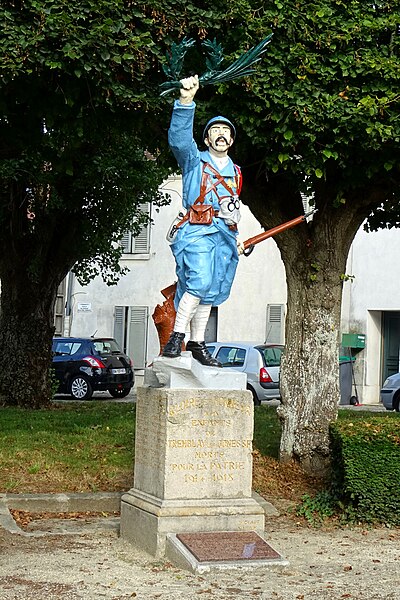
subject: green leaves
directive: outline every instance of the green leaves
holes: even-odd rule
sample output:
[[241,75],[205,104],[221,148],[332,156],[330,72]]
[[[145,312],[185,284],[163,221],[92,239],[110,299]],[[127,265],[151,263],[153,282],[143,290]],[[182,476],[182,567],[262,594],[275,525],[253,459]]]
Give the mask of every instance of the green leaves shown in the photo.
[[[212,41],[206,40],[203,44],[208,50],[209,57],[206,62],[208,70],[198,77],[201,85],[214,85],[248,76],[254,73],[253,65],[260,61],[262,56],[265,52],[273,34],[270,34],[255,46],[243,54],[235,61],[222,71],[218,69],[223,59],[222,47],[217,44],[216,40]],[[165,82],[160,85],[161,92],[161,96],[166,95],[180,87],[179,76],[174,80]],[[180,67],[188,45],[188,41],[184,38],[178,48],[182,57],[179,63]],[[171,70],[174,63],[171,58],[171,64],[163,69],[167,75],[172,72]],[[189,40],[191,46],[194,40]]]
[[387,166],[395,156],[400,155],[400,105],[398,91],[400,87],[400,35],[397,35],[398,10],[392,5],[361,4],[355,1],[334,3],[322,0],[305,5],[286,0],[268,4],[263,17],[247,25],[254,38],[263,24],[273,23],[274,38],[268,53],[268,59],[261,62],[256,78],[252,79],[246,90],[242,87],[231,104],[232,116],[240,122],[253,146],[252,155],[264,155],[266,169],[276,173],[282,173],[298,187],[306,174],[310,177],[310,187],[325,190],[325,197],[335,198],[340,191],[349,199],[346,190],[360,184],[367,185],[367,181],[378,174],[382,178],[388,173]]
[[[3,24],[3,34],[0,44],[0,49],[3,59],[0,68],[0,85],[11,81],[18,77],[34,73],[43,75],[47,69],[61,73],[65,76],[80,77],[85,73],[96,73],[99,77],[97,91],[102,94],[112,93],[123,100],[129,100],[129,88],[135,80],[143,80],[145,71],[150,68],[154,61],[153,50],[154,44],[145,25],[148,21],[142,11],[135,9],[136,17],[133,17],[120,0],[114,3],[105,0],[95,2],[91,0],[73,1],[65,3],[60,0],[27,1],[21,8],[15,8],[13,2],[5,0],[0,8],[0,20]],[[135,59],[137,68],[132,70],[131,63]],[[142,22],[137,22],[138,16],[142,16]],[[126,85],[121,85],[122,79]]]
[[329,159],[330,158],[334,158],[335,160],[338,158],[338,154],[336,151],[332,151],[328,149],[323,149],[322,153],[325,157]]
[[[229,3],[205,1],[201,7],[192,2],[151,0],[147,3],[104,0],[27,0],[17,9],[13,0],[3,0],[0,9],[2,27],[0,77],[0,136],[3,151],[0,173],[7,174],[7,181],[24,179],[36,191],[53,185],[50,204],[41,204],[42,213],[61,207],[79,212],[87,189],[95,188],[100,206],[113,193],[111,187],[92,186],[102,178],[102,169],[114,169],[113,157],[120,155],[120,144],[127,143],[134,157],[141,144],[163,148],[168,118],[164,111],[167,103],[158,99],[158,85],[163,78],[162,65],[166,51],[171,53],[170,65],[164,65],[168,77],[177,78],[184,75],[177,42],[185,31],[189,50],[193,39],[206,41],[206,69],[215,76],[221,73],[223,44],[227,67],[226,81],[245,68],[256,69],[252,77],[226,84],[221,76],[212,92],[203,87],[199,92],[198,113],[214,110],[230,115],[240,128],[235,151],[245,157],[245,164],[260,164],[260,170],[279,177],[284,188],[315,189],[317,204],[322,197],[335,206],[336,198],[346,198],[347,207],[351,202],[351,190],[368,182],[395,186],[398,178],[400,128],[399,107],[400,71],[399,66],[400,36],[395,35],[398,13],[392,5],[361,4],[355,0],[341,1],[316,0],[307,5],[291,0],[277,0],[266,4],[261,12],[254,0],[233,0]],[[249,60],[260,58],[254,50],[272,29],[274,36],[266,54],[252,66],[241,59],[250,50]],[[134,160],[135,167],[149,175],[149,189],[155,190],[162,172]],[[139,190],[124,149],[118,174],[128,168],[131,189]],[[198,72],[200,58],[190,51],[186,57],[188,69]],[[125,125],[132,142],[119,136]],[[92,227],[98,226],[93,215]]]
[[113,281],[121,274],[117,242],[121,232],[129,228],[133,217],[141,219],[140,202],[157,200],[159,184],[169,172],[165,166],[145,158],[145,150],[155,153],[165,143],[157,128],[156,119],[148,114],[151,104],[160,111],[156,91],[160,76],[155,65],[159,50],[153,41],[165,35],[150,17],[153,6],[119,0],[29,0],[17,6],[13,0],[4,0],[0,7],[0,20],[2,24],[0,76],[0,244],[2,248],[13,245],[16,261],[26,262],[25,271],[39,280],[48,269],[47,257],[52,255],[53,278],[62,278],[75,263],[80,262],[82,278],[98,274],[97,259],[105,277]]

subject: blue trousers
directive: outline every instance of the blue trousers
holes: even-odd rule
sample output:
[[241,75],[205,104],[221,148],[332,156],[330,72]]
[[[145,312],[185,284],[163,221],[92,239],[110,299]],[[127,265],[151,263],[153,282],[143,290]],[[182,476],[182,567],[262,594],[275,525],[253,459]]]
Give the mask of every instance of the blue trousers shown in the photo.
[[238,263],[238,256],[235,237],[214,229],[213,233],[197,235],[185,235],[183,231],[181,239],[171,246],[176,262],[176,272],[178,280],[177,291],[175,298],[175,307],[177,307],[184,291],[200,299],[200,304],[210,304],[216,306],[225,301],[229,296]]

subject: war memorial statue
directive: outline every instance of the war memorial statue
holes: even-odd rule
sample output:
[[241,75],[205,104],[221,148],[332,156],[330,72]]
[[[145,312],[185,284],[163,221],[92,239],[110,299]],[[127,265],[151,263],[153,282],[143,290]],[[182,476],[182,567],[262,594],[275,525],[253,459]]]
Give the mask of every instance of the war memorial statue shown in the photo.
[[[170,80],[163,85],[163,94],[180,88],[179,99],[175,100],[169,132],[169,144],[182,171],[184,213],[175,221],[167,235],[176,263],[177,284],[161,290],[166,302],[166,324],[161,323],[163,310],[155,320],[162,352],[145,371],[144,385],[138,387],[136,411],[134,486],[121,497],[121,537],[157,558],[165,557],[178,567],[197,573],[229,568],[249,568],[289,564],[264,540],[266,503],[252,492],[252,441],[254,424],[252,394],[246,390],[247,378],[245,373],[220,368],[220,363],[211,357],[205,345],[205,331],[211,308],[224,302],[229,296],[240,253],[247,255],[262,236],[271,237],[267,231],[242,243],[237,240],[240,215],[241,172],[228,155],[237,133],[233,124],[227,117],[217,116],[208,121],[202,135],[207,150],[200,151],[193,137],[194,99],[200,85],[227,80],[250,73],[249,66],[260,58],[269,38],[224,71],[208,70],[205,74],[181,79],[178,75],[183,52],[193,43],[185,39],[172,50],[174,69],[167,69]],[[191,338],[182,354],[182,342],[189,327]],[[206,46],[215,50],[219,48],[214,41]],[[160,332],[166,334],[164,343]]]
[[243,245],[238,239],[238,224],[240,220],[240,204],[239,197],[242,181],[240,169],[227,154],[235,139],[236,131],[231,121],[224,116],[216,116],[209,120],[204,129],[203,140],[208,149],[200,151],[193,137],[193,125],[195,110],[194,98],[199,86],[198,76],[181,79],[180,98],[175,101],[168,136],[170,147],[182,171],[183,181],[183,204],[187,211],[183,218],[176,224],[171,246],[176,262],[177,288],[174,300],[176,315],[173,331],[161,354],[165,357],[178,357],[181,353],[181,348],[185,333],[190,325],[190,340],[185,347],[202,365],[220,367],[220,363],[209,354],[205,344],[205,331],[212,306],[218,306],[228,298],[236,271],[239,253],[243,250]]

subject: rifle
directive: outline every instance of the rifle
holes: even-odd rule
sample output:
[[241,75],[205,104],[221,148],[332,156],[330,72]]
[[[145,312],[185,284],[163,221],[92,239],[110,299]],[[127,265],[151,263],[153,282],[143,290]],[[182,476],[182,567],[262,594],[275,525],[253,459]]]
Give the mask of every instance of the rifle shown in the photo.
[[274,236],[279,233],[295,226],[306,220],[309,216],[313,215],[319,209],[312,209],[307,213],[289,221],[263,232],[244,241],[243,245],[245,249],[243,253],[245,256],[249,256],[254,249],[255,245],[269,238]]
[[[176,315],[174,305],[174,296],[176,291],[177,283],[176,282],[160,291],[165,299],[162,305],[157,305],[152,316],[154,322],[158,333],[160,344],[160,355],[164,346],[167,342],[172,331]],[[245,249],[243,253],[245,256],[249,256],[253,250],[256,244],[277,234],[287,229],[291,228],[304,221],[318,210],[314,209],[307,213],[290,221],[284,223],[246,240],[244,244]],[[181,348],[184,350],[184,343]]]

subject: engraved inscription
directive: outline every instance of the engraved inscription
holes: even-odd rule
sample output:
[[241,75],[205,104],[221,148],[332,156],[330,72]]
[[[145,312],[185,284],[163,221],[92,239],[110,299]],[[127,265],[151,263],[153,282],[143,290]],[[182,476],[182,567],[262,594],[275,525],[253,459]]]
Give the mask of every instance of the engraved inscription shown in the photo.
[[[179,413],[189,411],[191,412],[195,409],[203,409],[203,402],[197,398],[189,398],[177,403],[171,403],[168,408],[168,416],[175,416]],[[230,398],[217,398],[212,402],[216,405],[219,406],[223,409],[227,409],[239,413],[251,415],[251,409],[249,405]],[[214,413],[218,411],[213,410]]]
[[183,460],[169,463],[169,471],[175,473],[192,473],[184,478],[185,483],[202,483],[206,482],[215,483],[226,483],[234,481],[246,469],[246,464],[244,460],[229,460],[230,456],[226,456],[226,451],[233,449],[251,449],[252,441],[247,439],[242,440],[236,439],[210,439],[168,440],[169,447],[181,451],[175,454],[179,455]]
[[186,497],[202,497],[208,493],[219,496],[235,495],[239,497],[251,493],[251,479],[252,419],[247,416],[252,415],[250,402],[243,402],[217,394],[211,400],[201,395],[195,397],[189,396],[184,399],[167,405],[168,423],[166,438],[166,478],[170,477],[178,496]]
[[251,448],[252,440],[244,439],[240,440],[236,439],[222,439],[216,440],[194,439],[173,439],[168,441],[168,446],[171,448]]

